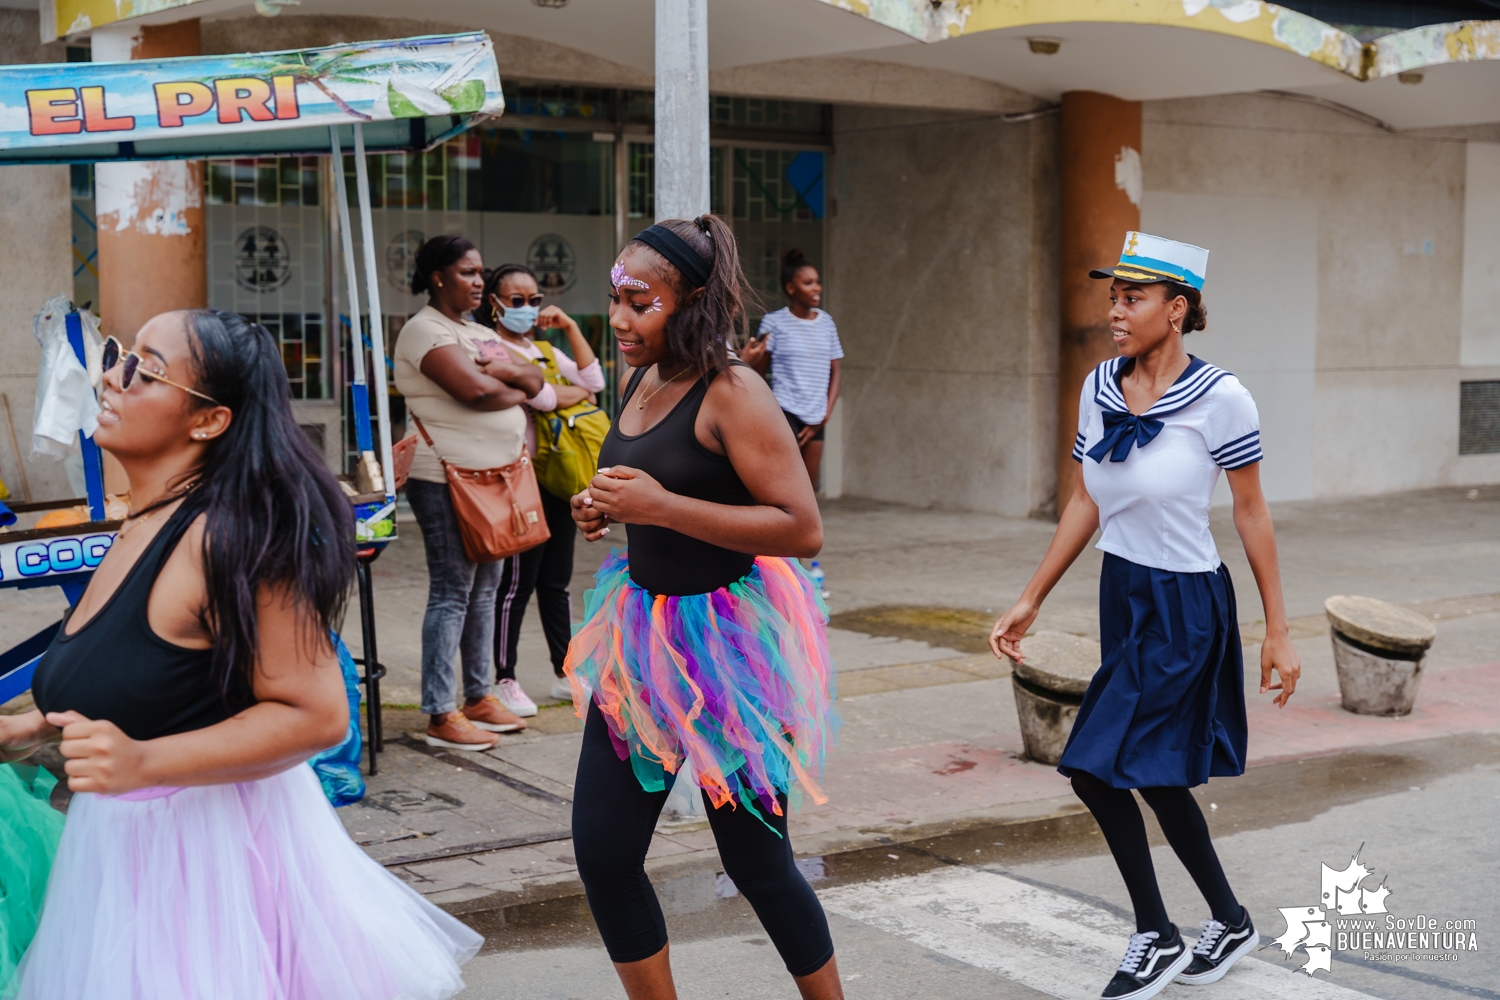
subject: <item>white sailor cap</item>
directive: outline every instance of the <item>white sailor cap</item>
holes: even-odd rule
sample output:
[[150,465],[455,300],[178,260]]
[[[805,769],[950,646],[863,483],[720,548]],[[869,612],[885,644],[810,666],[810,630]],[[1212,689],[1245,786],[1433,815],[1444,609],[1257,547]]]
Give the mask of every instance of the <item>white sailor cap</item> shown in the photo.
[[1209,250],[1200,247],[1147,234],[1132,231],[1127,232],[1119,263],[1112,267],[1092,270],[1089,275],[1094,278],[1115,278],[1143,283],[1167,281],[1176,281],[1202,291],[1205,280]]

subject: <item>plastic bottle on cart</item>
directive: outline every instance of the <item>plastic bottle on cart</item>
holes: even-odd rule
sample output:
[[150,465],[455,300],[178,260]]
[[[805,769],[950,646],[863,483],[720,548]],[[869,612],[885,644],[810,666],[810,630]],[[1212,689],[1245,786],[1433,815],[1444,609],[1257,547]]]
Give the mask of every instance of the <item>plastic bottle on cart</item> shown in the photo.
[[809,574],[815,590],[822,598],[826,599],[830,596],[829,591],[825,589],[825,574],[820,564],[820,561],[815,559],[811,563]]

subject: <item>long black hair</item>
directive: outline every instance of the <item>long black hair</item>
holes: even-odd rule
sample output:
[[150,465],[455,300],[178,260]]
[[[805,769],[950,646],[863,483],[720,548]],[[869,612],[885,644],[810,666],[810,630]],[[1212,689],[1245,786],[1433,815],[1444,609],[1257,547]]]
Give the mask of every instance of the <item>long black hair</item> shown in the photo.
[[[185,313],[188,343],[199,389],[233,412],[228,430],[210,442],[184,505],[206,516],[204,563],[207,594],[204,623],[213,637],[211,674],[224,698],[250,693],[258,647],[257,598],[264,587],[279,588],[326,633],[341,623],[356,565],[352,506],[292,415],[289,383],[277,340],[262,326],[234,313],[217,310],[192,310]],[[189,396],[200,408],[213,405]]]
[[678,308],[668,317],[665,329],[668,348],[675,361],[699,372],[727,370],[731,340],[741,340],[746,330],[746,304],[755,296],[742,271],[736,240],[728,224],[716,216],[707,213],[693,220],[677,219],[657,223],[682,238],[711,267],[706,285],[695,289],[673,264],[651,247],[636,240],[631,243],[651,254],[655,268],[672,286],[678,298]]
[[537,282],[537,276],[531,268],[521,264],[507,263],[493,269],[485,269],[484,276],[483,298],[480,306],[472,312],[475,321],[491,329],[497,329],[498,319],[491,297],[496,296],[503,279],[512,274],[525,274]]
[[476,249],[475,245],[465,237],[451,234],[441,234],[426,240],[417,251],[414,263],[414,269],[410,285],[412,294],[417,295],[429,292],[432,274],[447,268],[462,258],[470,251]]

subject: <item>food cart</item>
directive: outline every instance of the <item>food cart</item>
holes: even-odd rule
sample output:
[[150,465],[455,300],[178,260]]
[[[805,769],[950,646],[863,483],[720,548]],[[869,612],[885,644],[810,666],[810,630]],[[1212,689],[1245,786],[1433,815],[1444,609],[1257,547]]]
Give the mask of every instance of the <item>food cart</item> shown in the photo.
[[[363,650],[361,682],[365,685],[371,775],[383,740],[378,682],[385,672],[378,655],[370,564],[395,537],[395,489],[385,348],[366,156],[375,153],[427,151],[504,109],[493,45],[484,33],[462,33],[289,51],[131,61],[0,67],[0,100],[10,111],[0,119],[0,165],[330,154],[337,161],[348,148],[353,154],[362,249],[365,331],[362,327],[359,273],[343,169],[333,170],[350,330],[352,408],[357,454],[354,507]],[[80,431],[88,498],[9,505],[18,514],[87,504],[89,521],[63,527],[13,531],[0,536],[0,588],[60,587],[73,605],[112,543],[121,522],[106,520],[102,468],[97,446]],[[0,704],[27,690],[36,664],[61,624],[55,623],[0,655]],[[69,339],[80,362],[87,368],[81,324],[76,311],[67,317]],[[374,381],[375,413],[372,425],[366,362]]]

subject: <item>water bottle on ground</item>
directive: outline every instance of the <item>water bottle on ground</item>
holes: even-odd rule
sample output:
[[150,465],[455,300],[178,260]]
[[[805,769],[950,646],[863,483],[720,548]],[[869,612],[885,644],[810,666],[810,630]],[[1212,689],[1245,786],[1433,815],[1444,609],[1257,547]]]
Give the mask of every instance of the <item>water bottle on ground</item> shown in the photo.
[[825,574],[820,564],[819,560],[812,560],[809,575],[815,590],[825,600],[830,596],[829,591],[825,587]]

